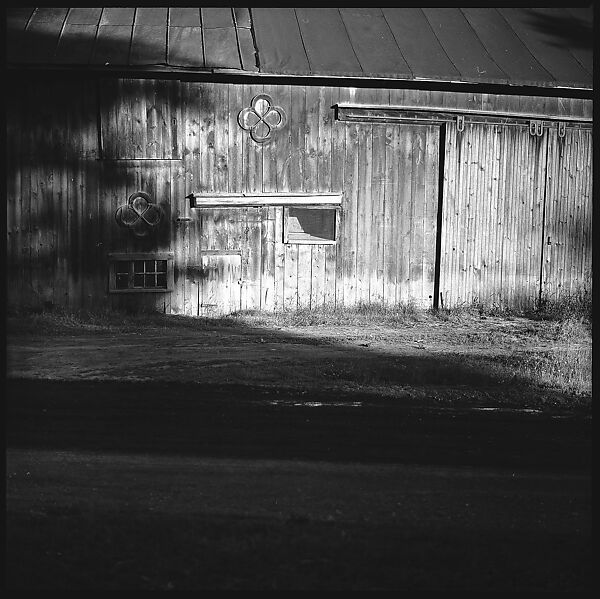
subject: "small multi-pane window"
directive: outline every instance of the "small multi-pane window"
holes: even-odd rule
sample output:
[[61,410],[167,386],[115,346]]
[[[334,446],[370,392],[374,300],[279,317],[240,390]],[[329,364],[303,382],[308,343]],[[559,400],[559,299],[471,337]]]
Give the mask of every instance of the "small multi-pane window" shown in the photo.
[[109,291],[114,292],[141,291],[167,291],[172,289],[172,255],[118,255],[112,254],[109,281]]

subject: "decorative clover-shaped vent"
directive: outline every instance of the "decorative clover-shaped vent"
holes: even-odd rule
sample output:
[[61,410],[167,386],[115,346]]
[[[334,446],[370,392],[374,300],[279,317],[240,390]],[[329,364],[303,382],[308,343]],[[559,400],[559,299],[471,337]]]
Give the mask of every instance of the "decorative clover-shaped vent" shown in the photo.
[[139,191],[132,194],[124,205],[120,206],[115,213],[115,218],[118,224],[123,227],[128,228],[138,237],[145,237],[158,226],[163,216],[163,212],[160,206],[151,202],[149,194]]
[[253,140],[258,143],[263,143],[269,140],[273,131],[283,128],[286,123],[286,116],[284,111],[281,107],[273,105],[272,98],[266,94],[258,94],[252,99],[251,106],[240,111],[238,118],[239,125],[244,129],[249,131]]

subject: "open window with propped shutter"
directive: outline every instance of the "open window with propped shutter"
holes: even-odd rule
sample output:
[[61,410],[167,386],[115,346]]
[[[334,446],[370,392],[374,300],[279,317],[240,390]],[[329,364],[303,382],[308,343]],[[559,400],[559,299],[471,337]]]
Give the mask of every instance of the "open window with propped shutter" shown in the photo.
[[339,208],[328,206],[290,206],[285,208],[284,217],[284,243],[291,244],[336,244],[339,214]]

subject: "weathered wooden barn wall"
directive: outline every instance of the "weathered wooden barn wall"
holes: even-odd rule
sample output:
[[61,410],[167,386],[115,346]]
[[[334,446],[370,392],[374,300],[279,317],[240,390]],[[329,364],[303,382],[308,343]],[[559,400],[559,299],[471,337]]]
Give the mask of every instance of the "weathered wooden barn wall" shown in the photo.
[[[227,310],[250,308],[276,309],[370,302],[431,304],[433,299],[438,215],[440,155],[444,166],[439,288],[446,305],[474,301],[521,303],[536,300],[541,276],[548,295],[574,289],[591,266],[591,144],[589,131],[568,127],[565,139],[549,128],[542,137],[530,136],[525,127],[469,124],[458,134],[455,125],[348,122],[335,121],[332,106],[337,103],[499,110],[585,118],[591,118],[591,101],[460,93],[317,86],[69,78],[13,81],[7,100],[7,134],[8,300],[11,305],[65,305],[73,307],[139,306],[192,315],[210,313],[216,304]],[[275,206],[192,210],[191,221],[177,219],[189,213],[185,196],[192,193],[343,192],[337,244],[305,245],[283,243],[283,207]],[[174,253],[175,280],[173,293],[108,293],[109,252],[160,252]],[[287,125],[266,144],[256,144],[237,123],[237,115],[259,93],[266,93],[287,113]],[[136,190],[146,191],[166,214],[156,235],[137,239],[116,224],[115,211]],[[445,150],[440,151],[441,127],[445,127]]]
[[576,293],[580,287],[591,284],[592,139],[591,128],[566,127],[564,137],[559,137],[556,126],[545,129],[542,135],[530,135],[528,125],[498,125],[466,124],[464,132],[458,132],[455,122],[447,126],[441,245],[440,290],[443,302],[449,305],[481,304],[530,308],[542,295],[542,299],[556,299],[562,294]]

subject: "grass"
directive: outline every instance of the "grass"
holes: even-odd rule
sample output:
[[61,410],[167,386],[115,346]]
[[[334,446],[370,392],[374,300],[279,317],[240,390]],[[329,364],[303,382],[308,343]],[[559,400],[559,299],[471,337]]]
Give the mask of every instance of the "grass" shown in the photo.
[[[483,349],[479,360],[482,368],[499,380],[519,379],[540,387],[553,389],[573,395],[592,396],[592,356],[591,339],[592,317],[591,294],[586,290],[555,302],[547,301],[530,310],[516,310],[474,303],[449,309],[431,310],[419,309],[413,304],[386,305],[376,304],[347,307],[324,306],[276,312],[243,311],[213,319],[151,313],[134,314],[115,311],[55,310],[48,312],[34,312],[19,310],[9,312],[9,330],[44,335],[83,335],[98,333],[134,333],[148,327],[165,331],[181,329],[192,330],[213,330],[217,327],[260,329],[285,329],[355,327],[358,336],[376,333],[379,338],[390,343],[398,342],[393,332],[407,333],[413,329],[424,346],[446,345],[446,356],[439,354],[438,364],[445,373],[451,373],[457,359],[451,350],[478,345]],[[347,379],[364,384],[390,384],[402,374],[381,363],[381,369],[371,368],[364,374],[364,368],[341,368]],[[329,379],[341,377],[337,366],[330,371],[322,364],[315,373]],[[437,380],[441,373],[415,372],[408,377],[425,381],[432,377]],[[506,348],[503,355],[490,356],[486,350],[502,346]],[[472,362],[474,358],[465,356],[460,362]]]

